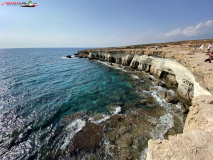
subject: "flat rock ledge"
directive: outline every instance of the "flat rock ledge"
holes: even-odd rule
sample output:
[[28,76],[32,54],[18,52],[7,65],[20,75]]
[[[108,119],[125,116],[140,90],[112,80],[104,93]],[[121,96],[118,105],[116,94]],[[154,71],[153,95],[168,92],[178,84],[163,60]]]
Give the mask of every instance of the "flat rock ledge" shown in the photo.
[[183,132],[184,133],[173,136],[169,136],[168,140],[162,140],[156,139],[158,140],[151,139],[148,143],[148,149],[147,156],[146,160],[181,160],[179,159],[186,160],[208,160],[213,159],[213,102],[213,96],[209,96],[205,95],[206,96],[200,96],[193,98],[192,105],[189,109],[189,113],[188,113]]

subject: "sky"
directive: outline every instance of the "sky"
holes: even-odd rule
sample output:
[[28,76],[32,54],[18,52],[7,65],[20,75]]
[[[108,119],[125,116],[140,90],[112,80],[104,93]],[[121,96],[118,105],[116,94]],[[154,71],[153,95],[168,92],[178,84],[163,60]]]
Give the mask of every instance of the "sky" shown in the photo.
[[[0,5],[0,48],[28,48],[71,47],[114,47],[130,45],[175,41],[199,39],[206,39],[213,38],[213,0],[138,0],[62,0],[58,1],[42,0],[36,0],[31,3],[37,3],[37,7],[21,7],[16,5]],[[0,0],[1,4],[5,2],[29,2],[27,1],[14,1]]]

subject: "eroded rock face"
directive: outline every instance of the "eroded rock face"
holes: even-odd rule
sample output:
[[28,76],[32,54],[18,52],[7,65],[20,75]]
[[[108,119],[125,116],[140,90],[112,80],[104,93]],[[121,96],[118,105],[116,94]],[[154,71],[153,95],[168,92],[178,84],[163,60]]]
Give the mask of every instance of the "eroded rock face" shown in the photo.
[[78,51],[78,54],[74,55],[77,57],[84,58],[88,58],[89,54],[89,52],[85,51]]
[[[149,72],[156,77],[161,79],[165,81],[166,82],[165,84],[167,87],[178,88],[177,91],[181,97],[186,99],[190,102],[194,95],[194,88],[193,81],[194,81],[193,77],[190,72],[186,72],[186,68],[185,70],[184,67],[181,68],[181,65],[176,62],[164,59],[165,58],[156,58],[151,56],[147,56],[143,54],[138,55],[131,52],[125,53],[118,53],[109,51],[104,53],[105,52],[101,52],[95,51],[97,52],[90,52],[89,57],[92,58],[103,59],[105,56],[105,60],[111,63],[114,63],[121,64],[124,66],[129,66],[133,69],[141,70],[142,71]],[[183,71],[179,70],[183,69]]]
[[135,61],[131,64],[131,68],[136,69],[138,68],[139,62]]
[[[118,49],[110,48],[106,49],[102,48],[104,49],[95,49],[80,51],[78,52],[78,56],[86,57],[84,56],[91,57],[89,58],[95,57],[96,54],[102,55],[101,60],[105,60],[108,56],[112,54],[115,59],[120,58],[121,58],[122,63],[120,64],[127,66],[132,59],[133,63],[138,57],[147,56],[146,61],[138,61],[139,63],[138,69],[140,70],[144,70],[145,66],[144,64],[148,65],[148,64],[152,63],[152,58],[150,59],[149,57],[156,57],[170,59],[175,59],[176,61],[181,63],[182,65],[187,67],[195,77],[195,80],[204,88],[205,88],[213,94],[213,83],[210,82],[213,78],[211,66],[211,64],[203,64],[203,60],[201,63],[200,59],[203,59],[203,55],[199,54],[201,53],[196,53],[192,55],[188,50],[179,51],[173,50],[162,50],[154,51],[139,49]],[[155,75],[159,75],[161,71],[166,71],[164,67],[160,65],[156,65],[156,68],[155,70],[159,70],[159,73]],[[172,65],[170,65],[170,69],[171,68],[175,67]],[[150,71],[151,72],[153,72],[151,66]],[[198,93],[198,95],[196,94],[194,96],[202,95]],[[116,62],[120,63],[120,60],[116,61]],[[181,72],[179,73],[183,73],[185,72]]]
[[213,112],[213,96],[200,96],[193,99],[192,105],[194,105],[190,107],[185,124],[183,132],[184,133],[173,136],[169,136],[169,140],[149,140],[148,145],[149,147],[147,155],[147,160],[160,160],[171,159],[178,160],[182,159],[186,160],[191,159],[201,159],[208,160],[212,159],[213,155],[212,149],[213,147],[213,116],[212,118]]
[[150,71],[151,74],[156,76],[156,77],[160,78],[162,72],[159,67],[159,70],[157,67],[151,66]]
[[186,103],[182,104],[184,103],[181,102],[179,103],[183,112],[184,113],[188,114],[190,105],[189,105]]
[[103,130],[103,126],[97,125],[93,123],[87,122],[86,123],[84,127],[83,127],[81,131],[78,132],[70,142],[70,144],[68,146],[68,150],[71,151],[78,149],[82,149],[83,148],[89,150],[93,150],[97,147],[101,146],[102,144]]
[[165,100],[169,103],[177,103],[177,98],[175,94],[176,93],[168,92],[167,91],[166,98]]
[[[213,78],[213,74],[210,74],[211,69],[206,70],[206,68],[202,67],[198,64],[191,61],[192,55],[186,51],[186,52],[162,51],[148,51],[144,50],[124,49],[121,50],[117,49],[101,49],[99,50],[95,50],[91,51],[87,50],[81,53],[89,53],[88,57],[92,58],[96,57],[96,59],[105,60],[109,62],[120,64],[124,66],[129,66],[135,69],[148,72],[158,78],[164,78],[168,87],[178,88],[179,95],[189,101],[191,101],[194,96],[203,95],[210,95],[209,91],[200,90],[201,87],[197,84],[194,87],[195,80],[200,83],[202,87],[208,89],[213,94],[213,83],[211,83],[211,78]],[[175,59],[177,62],[169,60],[170,59]],[[186,67],[184,70],[184,66],[188,67],[188,70]],[[179,61],[183,66],[178,63]]]
[[177,93],[182,97],[189,101],[191,101],[194,96],[194,88],[192,87],[194,87],[192,83],[189,84],[191,85],[188,85],[184,83],[180,84],[179,84],[177,89]]

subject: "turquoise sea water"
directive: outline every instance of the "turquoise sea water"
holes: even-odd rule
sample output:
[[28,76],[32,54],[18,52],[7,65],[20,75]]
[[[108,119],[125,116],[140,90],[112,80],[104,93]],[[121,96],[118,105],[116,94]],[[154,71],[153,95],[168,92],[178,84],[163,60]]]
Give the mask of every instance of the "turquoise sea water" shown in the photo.
[[108,106],[119,101],[128,102],[138,100],[134,88],[128,80],[129,76],[125,72],[111,68],[95,61],[90,61],[86,59],[82,59],[75,57],[71,59],[66,59],[65,55],[72,55],[83,48],[50,48],[35,49],[1,49],[0,52],[0,159],[41,159],[49,152],[53,152],[54,148],[59,148],[61,144],[57,144],[62,136],[60,121],[62,117],[68,114],[83,111],[108,114]]

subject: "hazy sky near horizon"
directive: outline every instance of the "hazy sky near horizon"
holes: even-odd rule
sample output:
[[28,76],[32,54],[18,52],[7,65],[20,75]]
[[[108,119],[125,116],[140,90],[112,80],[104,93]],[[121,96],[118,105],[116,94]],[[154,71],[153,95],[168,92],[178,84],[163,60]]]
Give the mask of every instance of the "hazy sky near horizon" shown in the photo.
[[[32,3],[37,3],[38,6],[25,8],[26,7],[1,5],[0,8],[0,48],[26,48],[49,47],[103,47],[133,45],[138,44],[162,42],[195,39],[204,39],[213,38],[213,0],[207,0],[151,0],[147,1],[143,0],[62,0],[58,1],[42,0],[36,0]],[[1,4],[5,2],[29,2],[27,1],[11,1],[1,0]]]

